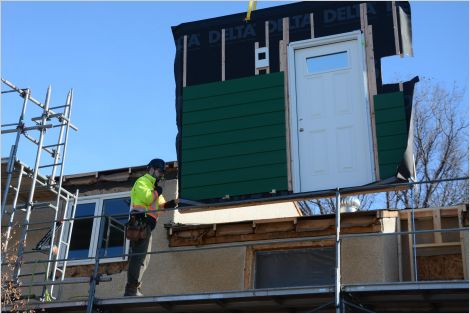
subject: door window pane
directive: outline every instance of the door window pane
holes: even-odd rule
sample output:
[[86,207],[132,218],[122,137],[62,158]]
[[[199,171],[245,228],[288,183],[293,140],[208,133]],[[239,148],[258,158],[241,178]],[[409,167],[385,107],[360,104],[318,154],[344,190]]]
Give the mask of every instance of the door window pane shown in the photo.
[[288,287],[305,286],[328,285],[334,284],[335,278],[335,248],[319,248],[257,252],[256,255],[255,278],[255,288],[265,288]]
[[115,257],[124,254],[125,237],[124,230],[124,225],[128,220],[130,205],[130,198],[128,197],[121,198],[107,199],[103,201],[103,215],[107,216],[103,224],[104,229],[103,240],[100,250],[100,257]]
[[308,58],[306,60],[309,73],[316,73],[334,70],[340,69],[348,67],[348,55],[347,51],[330,54]]
[[[93,225],[93,218],[86,219],[79,219],[74,221],[73,229],[68,257],[71,258],[84,258],[88,256]],[[75,218],[88,217],[94,216],[96,203],[95,202],[91,203],[86,203],[78,204],[76,209]]]

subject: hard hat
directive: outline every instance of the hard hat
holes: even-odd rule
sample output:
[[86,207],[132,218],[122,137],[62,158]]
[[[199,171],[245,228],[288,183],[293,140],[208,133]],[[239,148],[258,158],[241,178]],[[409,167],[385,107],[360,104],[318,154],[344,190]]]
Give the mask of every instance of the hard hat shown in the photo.
[[160,159],[152,159],[147,166],[147,168],[161,169],[159,170],[163,171],[165,170],[165,164],[164,160]]

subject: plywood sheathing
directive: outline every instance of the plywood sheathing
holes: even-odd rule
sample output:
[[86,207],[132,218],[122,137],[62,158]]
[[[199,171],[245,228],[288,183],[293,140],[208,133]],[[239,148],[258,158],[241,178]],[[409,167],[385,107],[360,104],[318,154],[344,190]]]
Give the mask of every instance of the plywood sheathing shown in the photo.
[[460,254],[445,254],[447,255],[424,256],[417,256],[418,272],[418,276],[419,280],[460,280],[464,278],[463,270],[462,255]]
[[378,151],[376,133],[375,120],[374,97],[377,93],[377,83],[375,69],[374,46],[373,47],[372,25],[368,25],[367,10],[367,3],[360,3],[360,13],[361,29],[364,35],[366,55],[367,79],[370,116],[374,160],[374,169],[376,180],[379,182],[380,178],[378,156]]
[[[187,226],[167,226],[169,230],[170,247],[213,244],[247,241],[265,240],[287,238],[296,238],[331,235],[335,234],[335,219],[333,215],[326,216],[287,218],[283,219],[266,221],[260,220],[236,223],[209,225]],[[342,221],[342,233],[356,233],[379,232],[383,231],[382,214],[375,212],[362,212],[351,215],[343,214]],[[385,215],[391,215],[390,212]]]

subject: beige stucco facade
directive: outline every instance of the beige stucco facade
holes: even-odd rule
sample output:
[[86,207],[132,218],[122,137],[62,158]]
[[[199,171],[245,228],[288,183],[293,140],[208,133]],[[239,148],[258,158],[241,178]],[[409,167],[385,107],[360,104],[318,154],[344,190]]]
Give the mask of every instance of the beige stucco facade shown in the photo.
[[[153,233],[152,254],[149,265],[144,277],[142,289],[145,295],[173,295],[249,289],[253,286],[247,286],[247,259],[252,243],[241,244],[234,243],[237,247],[206,249],[211,246],[191,247],[169,247],[168,229],[164,225],[169,223],[189,225],[216,224],[267,219],[277,219],[287,217],[299,217],[299,212],[293,203],[285,203],[188,213],[173,211],[163,212]],[[342,240],[341,247],[342,284],[348,284],[398,282],[400,278],[400,257],[405,263],[409,258],[404,251],[401,257],[399,248],[400,242],[398,236],[391,233],[397,231],[397,218],[383,216],[380,220],[380,229],[376,235],[365,237],[347,237]],[[109,298],[122,297],[126,281],[126,270],[117,270],[107,276],[113,280],[99,283],[96,292],[96,298]],[[89,283],[55,286],[60,290],[60,300],[67,301],[83,300],[88,298]],[[168,180],[163,185],[165,199],[170,200],[177,196],[176,180]],[[29,233],[26,250],[31,250],[44,235],[46,231]],[[44,264],[30,264],[22,266],[22,274],[45,271]],[[43,211],[32,214],[32,221],[43,221],[52,220],[51,211]],[[25,255],[25,261],[46,260],[48,256],[42,252]],[[468,232],[462,232],[464,256],[464,264],[468,263]],[[23,289],[25,294],[42,295],[42,286]],[[39,275],[32,278],[24,278],[24,283],[42,281],[45,276]],[[91,267],[91,263],[85,264],[80,265],[68,265],[69,269],[84,267]],[[104,191],[98,190],[94,192],[87,191],[86,196],[99,195]],[[22,221],[25,215],[19,211],[16,221]],[[113,260],[113,264],[125,265],[127,263]],[[123,192],[127,189],[117,188],[113,192]],[[468,278],[468,265],[466,265],[465,277]],[[303,242],[303,238],[299,236],[298,242]],[[403,266],[406,275],[406,262]],[[101,263],[110,262],[105,260]]]

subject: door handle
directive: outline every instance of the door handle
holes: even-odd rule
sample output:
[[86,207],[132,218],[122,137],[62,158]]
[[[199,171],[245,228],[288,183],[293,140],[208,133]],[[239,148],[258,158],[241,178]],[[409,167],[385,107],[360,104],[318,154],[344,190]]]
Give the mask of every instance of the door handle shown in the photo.
[[299,132],[303,132],[304,130],[304,128],[301,128],[300,127]]

